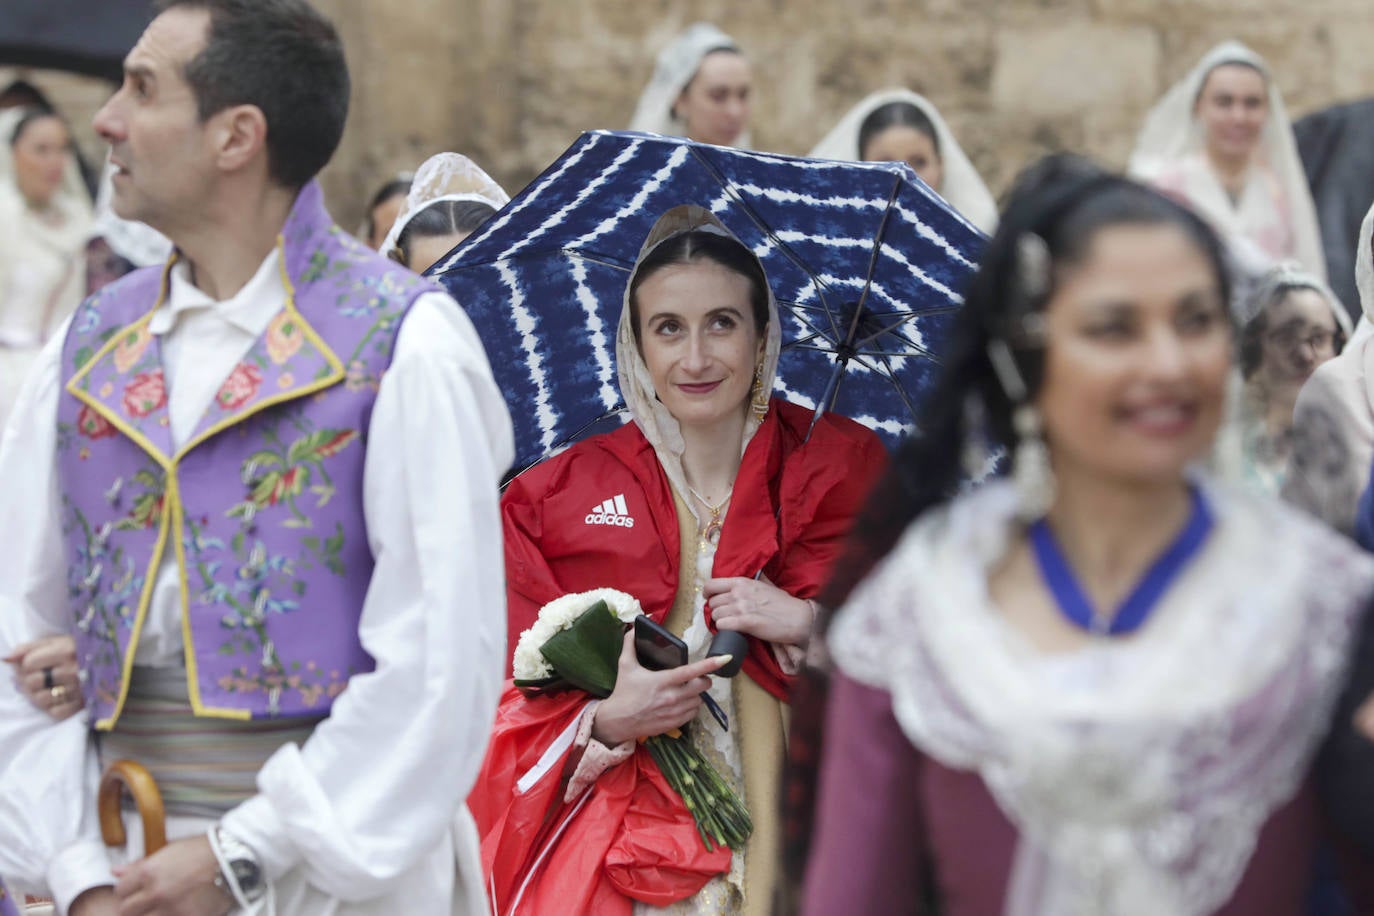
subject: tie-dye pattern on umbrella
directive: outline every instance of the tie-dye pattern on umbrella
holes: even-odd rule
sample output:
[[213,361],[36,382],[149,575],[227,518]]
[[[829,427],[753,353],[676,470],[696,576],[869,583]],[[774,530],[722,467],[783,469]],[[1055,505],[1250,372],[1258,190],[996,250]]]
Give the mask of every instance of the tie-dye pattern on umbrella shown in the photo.
[[834,162],[736,150],[647,134],[599,131],[586,133],[508,205],[430,271],[464,307],[478,330],[515,422],[517,469],[524,469],[580,437],[615,425],[622,403],[615,374],[614,341],[625,284],[641,244],[657,217],[675,205],[693,203],[706,207],[759,256],[773,287],[781,315],[783,345],[775,391],[797,404],[850,416],[878,432],[891,445],[912,429],[924,395],[931,388],[965,284],[974,269],[984,238],[903,164]]

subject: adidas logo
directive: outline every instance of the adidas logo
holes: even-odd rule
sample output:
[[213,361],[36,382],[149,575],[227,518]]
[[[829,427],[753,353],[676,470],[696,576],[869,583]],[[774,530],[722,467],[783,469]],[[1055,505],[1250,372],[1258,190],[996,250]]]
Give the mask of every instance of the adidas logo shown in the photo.
[[619,494],[614,497],[603,502],[586,515],[584,522],[589,525],[607,525],[628,528],[634,528],[635,521],[628,511],[624,495]]

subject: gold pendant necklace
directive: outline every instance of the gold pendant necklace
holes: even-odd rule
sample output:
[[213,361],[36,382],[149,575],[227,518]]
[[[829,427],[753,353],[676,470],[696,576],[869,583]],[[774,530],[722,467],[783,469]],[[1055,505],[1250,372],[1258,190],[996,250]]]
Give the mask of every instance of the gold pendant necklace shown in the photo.
[[713,505],[689,484],[683,483],[694,498],[695,497],[710,514],[710,518],[702,534],[705,541],[713,546],[717,544],[720,536],[722,526],[720,515],[732,495],[733,483],[719,503]]

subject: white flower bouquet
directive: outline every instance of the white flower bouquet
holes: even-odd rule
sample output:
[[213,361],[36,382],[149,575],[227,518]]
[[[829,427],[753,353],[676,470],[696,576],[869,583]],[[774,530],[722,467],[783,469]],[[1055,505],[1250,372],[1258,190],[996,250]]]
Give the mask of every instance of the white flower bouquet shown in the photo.
[[[636,598],[614,589],[605,588],[566,595],[543,606],[533,626],[520,635],[514,655],[513,670],[515,683],[527,696],[576,687],[599,699],[610,695],[615,685],[625,626],[644,612]],[[694,819],[699,833],[708,851],[722,845],[738,850],[752,833],[752,821],[741,799],[702,755],[682,729],[640,739],[670,786],[677,792]]]

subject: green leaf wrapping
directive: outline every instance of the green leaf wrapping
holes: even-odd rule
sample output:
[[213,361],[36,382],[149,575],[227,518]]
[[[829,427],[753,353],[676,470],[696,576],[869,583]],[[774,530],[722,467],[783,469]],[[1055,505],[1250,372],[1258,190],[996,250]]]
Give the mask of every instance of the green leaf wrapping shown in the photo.
[[598,698],[609,696],[615,685],[618,669],[618,659],[623,643],[624,625],[610,610],[605,601],[601,600],[592,605],[575,620],[571,626],[553,635],[540,648],[541,653],[557,674],[573,685]]

